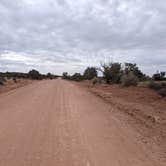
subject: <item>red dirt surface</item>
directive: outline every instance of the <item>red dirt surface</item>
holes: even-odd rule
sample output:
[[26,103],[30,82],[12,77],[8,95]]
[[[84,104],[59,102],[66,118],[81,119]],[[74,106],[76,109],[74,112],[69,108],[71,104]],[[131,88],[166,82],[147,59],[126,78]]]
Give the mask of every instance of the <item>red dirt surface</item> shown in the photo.
[[161,156],[159,147],[155,143],[150,147],[141,139],[141,135],[129,122],[128,116],[124,115],[115,104],[111,104],[105,101],[91,93],[86,89],[81,86],[72,82],[56,79],[58,80],[46,80],[33,83],[10,92],[1,94],[0,97],[0,165],[5,166],[74,166],[157,166],[165,166],[165,162],[164,157]]
[[6,84],[2,86],[1,84],[0,87],[0,94],[6,92],[19,88],[29,84],[33,82],[32,80],[24,79],[17,79],[17,82],[16,83],[11,79],[12,80],[8,80],[4,83]]
[[141,138],[149,147],[155,153],[156,149],[153,146],[153,144],[157,145],[161,155],[164,158],[166,158],[166,97],[164,98],[160,96],[154,91],[148,88],[144,87],[122,87],[119,85],[112,85],[100,84],[94,85],[89,81],[85,81],[78,84],[79,85],[86,88],[91,92],[97,96],[103,99],[113,107],[110,111],[114,111],[116,109],[118,115],[120,118],[121,113],[119,113],[119,111],[124,113],[128,119],[128,123],[132,126],[140,133],[142,137]]

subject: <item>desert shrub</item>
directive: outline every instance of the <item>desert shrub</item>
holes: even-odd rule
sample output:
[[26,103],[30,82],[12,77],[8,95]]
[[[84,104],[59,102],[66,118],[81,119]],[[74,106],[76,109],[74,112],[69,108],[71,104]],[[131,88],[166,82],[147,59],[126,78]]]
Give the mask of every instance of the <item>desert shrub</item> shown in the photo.
[[149,85],[149,89],[150,88],[154,90],[160,95],[164,97],[166,96],[166,83],[164,82],[158,82],[150,81]]
[[83,76],[79,73],[76,73],[72,75],[70,79],[75,81],[79,81],[83,80]]
[[68,79],[69,77],[68,73],[67,72],[63,72],[62,77],[64,79]]
[[120,83],[121,73],[122,75],[122,70],[121,63],[107,63],[109,64],[103,63],[105,64],[101,64],[101,69],[100,69],[102,72],[103,74],[103,78],[107,81],[105,82],[109,84],[110,82],[113,83]]
[[166,88],[163,88],[159,90],[158,93],[160,95],[163,97],[165,97],[166,95]]
[[156,73],[151,77],[156,81],[162,81],[166,79],[165,77],[166,73],[166,72],[159,72],[161,73],[158,72]]
[[127,74],[131,72],[137,77],[139,81],[143,81],[147,80],[147,76],[144,74],[142,72],[138,67],[137,64],[133,63],[135,64],[131,63],[125,63],[124,71],[122,71],[126,74]]
[[54,77],[54,75],[50,73],[47,73],[46,78],[51,79],[51,81]]
[[122,85],[127,87],[130,86],[137,86],[138,82],[138,80],[137,76],[134,75],[133,72],[129,72],[128,74],[124,74],[121,79],[121,81]]
[[72,76],[70,75],[66,72],[64,72],[62,78],[64,79],[76,81],[82,81],[83,80],[83,76],[79,73],[74,73]]
[[153,81],[150,81],[148,87],[149,85],[149,88],[157,91],[158,90],[162,89],[162,84],[161,83],[157,83]]
[[29,77],[30,78],[36,80],[40,80],[41,79],[41,75],[38,71],[33,69],[34,70],[29,71],[28,75]]
[[95,76],[92,80],[92,84],[94,85],[98,83],[99,81],[100,80],[96,77]]
[[90,80],[94,78],[95,77],[97,77],[97,71],[95,67],[90,67],[86,68],[83,75],[84,79]]

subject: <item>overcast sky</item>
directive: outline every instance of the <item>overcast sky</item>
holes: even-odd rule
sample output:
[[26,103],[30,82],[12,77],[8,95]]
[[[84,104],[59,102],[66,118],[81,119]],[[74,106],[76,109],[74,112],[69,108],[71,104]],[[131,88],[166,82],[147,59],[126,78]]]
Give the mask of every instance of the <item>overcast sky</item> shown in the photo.
[[131,62],[137,63],[142,70],[149,74],[154,72],[157,70],[166,70],[166,0],[0,0],[0,71],[19,71],[26,72],[33,68],[40,70],[43,73],[52,72],[60,75],[64,70],[70,73],[77,72],[81,72],[86,66],[98,66],[102,60],[104,62],[110,61]]

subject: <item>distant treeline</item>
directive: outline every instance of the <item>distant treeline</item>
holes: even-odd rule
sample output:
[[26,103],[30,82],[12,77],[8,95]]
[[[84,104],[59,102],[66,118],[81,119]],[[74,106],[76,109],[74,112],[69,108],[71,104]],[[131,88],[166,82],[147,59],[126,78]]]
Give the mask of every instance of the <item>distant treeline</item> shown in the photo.
[[0,79],[5,79],[3,78],[11,79],[9,78],[22,79],[20,78],[27,79],[41,80],[44,79],[53,79],[58,77],[59,76],[49,73],[45,74],[41,74],[39,71],[32,69],[34,70],[30,70],[28,73],[14,72],[0,72]]
[[70,80],[80,81],[83,80],[89,80],[93,79],[93,78],[98,76],[98,73],[96,68],[94,67],[88,67],[84,72],[84,74],[83,75],[79,73],[76,73],[72,75],[70,75],[66,72],[63,73],[62,78]]

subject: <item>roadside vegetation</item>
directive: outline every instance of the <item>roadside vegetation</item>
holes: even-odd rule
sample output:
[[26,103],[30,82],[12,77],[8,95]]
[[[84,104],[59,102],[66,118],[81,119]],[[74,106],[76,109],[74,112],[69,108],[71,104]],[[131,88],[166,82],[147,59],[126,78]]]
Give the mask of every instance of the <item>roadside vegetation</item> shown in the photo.
[[38,71],[34,69],[32,71],[31,69],[28,73],[14,72],[0,72],[0,86],[4,86],[7,81],[11,81],[11,80],[15,83],[17,83],[19,79],[26,79],[37,80],[50,79],[54,79],[58,77],[60,76],[58,76],[50,73],[44,74],[42,74]]
[[97,77],[98,73],[96,68],[94,67],[90,67],[86,68],[83,74],[79,73],[76,73],[72,75],[70,75],[66,72],[65,71],[62,75],[63,80],[64,79],[77,81],[87,80],[91,80],[95,77]]
[[[70,75],[66,72],[63,73],[62,78],[68,80],[78,81],[89,80],[91,81],[93,85],[98,84],[104,83],[109,84],[118,84],[123,87],[135,86],[139,85],[140,86],[145,86],[155,91],[161,96],[166,96],[166,72],[157,72],[151,77],[150,77],[146,75],[138,68],[137,64],[129,63],[124,63],[124,64],[116,62],[115,63],[111,62],[113,63],[101,63],[100,67],[96,68],[97,67],[88,67],[84,70],[82,74],[80,73],[75,73],[72,75]],[[38,71],[34,69],[32,71],[31,69],[28,73],[12,72],[0,72],[0,86],[4,86],[6,81],[11,80],[15,83],[17,83],[19,79],[28,79],[35,80],[50,79],[54,79],[58,77],[60,77],[59,76],[49,73],[46,74],[42,74]],[[98,75],[99,71],[102,74]]]
[[[79,73],[76,73],[72,75],[70,75],[66,72],[63,73],[62,78],[64,79],[76,81],[91,80],[92,84],[94,85],[98,83],[114,84],[118,84],[123,87],[136,86],[142,84],[147,85],[145,86],[151,89],[155,90],[158,94],[162,96],[166,96],[166,72],[156,72],[152,77],[148,76],[141,71],[137,65],[137,64],[130,63],[126,63],[122,64],[123,63],[114,62],[116,63],[101,63],[100,67],[96,68],[97,67],[87,67],[83,73],[84,74]],[[102,76],[98,76],[99,71],[101,74],[102,72]]]

